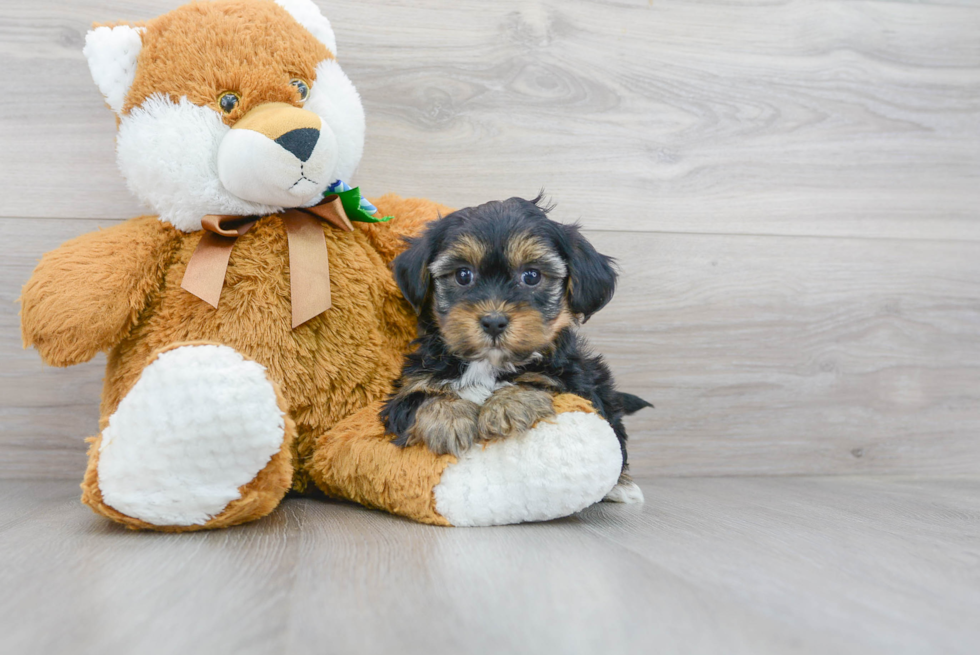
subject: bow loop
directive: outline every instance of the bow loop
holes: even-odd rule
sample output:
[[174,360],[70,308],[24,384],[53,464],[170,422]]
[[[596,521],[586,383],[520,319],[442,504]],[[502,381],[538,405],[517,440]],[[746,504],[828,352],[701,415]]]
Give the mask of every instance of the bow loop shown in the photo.
[[[348,233],[354,229],[339,195],[330,194],[314,207],[290,209],[279,214],[286,230],[289,254],[290,290],[293,329],[331,308],[328,255],[321,221]],[[202,228],[206,231],[189,261],[181,284],[182,288],[217,309],[232,251],[237,238],[247,233],[257,222],[257,218],[227,215],[207,215],[202,218]]]

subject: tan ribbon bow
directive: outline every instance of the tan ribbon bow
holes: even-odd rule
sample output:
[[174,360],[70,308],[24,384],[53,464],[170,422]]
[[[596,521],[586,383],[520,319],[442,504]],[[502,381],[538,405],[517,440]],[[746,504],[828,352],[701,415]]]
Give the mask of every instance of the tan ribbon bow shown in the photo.
[[[344,231],[354,231],[338,195],[330,195],[314,207],[289,209],[279,215],[285,227],[288,241],[292,319],[292,327],[295,328],[330,308],[331,304],[328,260],[325,237],[321,224],[322,220]],[[206,215],[202,220],[202,226],[206,231],[190,259],[181,284],[182,288],[216,308],[221,294],[231,253],[237,238],[245,234],[257,222],[257,218],[227,215]]]

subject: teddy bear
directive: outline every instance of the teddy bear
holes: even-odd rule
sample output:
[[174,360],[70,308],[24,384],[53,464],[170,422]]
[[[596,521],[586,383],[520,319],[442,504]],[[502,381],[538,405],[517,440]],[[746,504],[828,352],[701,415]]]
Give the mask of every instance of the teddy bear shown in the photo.
[[183,531],[225,527],[258,519],[272,512],[288,492],[313,490],[429,524],[471,526],[546,520],[574,513],[606,496],[616,485],[622,462],[614,432],[584,398],[556,396],[556,416],[519,435],[470,449],[458,457],[434,454],[421,445],[400,449],[386,434],[377,415],[415,335],[416,316],[394,283],[390,265],[409,237],[449,208],[432,201],[385,195],[369,201],[348,185],[363,153],[366,120],[359,95],[337,62],[336,38],[328,20],[311,0],[217,0],[190,3],[142,24],[115,23],[95,26],[86,36],[84,52],[94,80],[117,121],[116,159],[129,188],[154,212],[69,241],[43,257],[22,292],[22,338],[51,366],[72,366],[107,352],[98,436],[91,437],[81,500],[96,512],[136,530]]

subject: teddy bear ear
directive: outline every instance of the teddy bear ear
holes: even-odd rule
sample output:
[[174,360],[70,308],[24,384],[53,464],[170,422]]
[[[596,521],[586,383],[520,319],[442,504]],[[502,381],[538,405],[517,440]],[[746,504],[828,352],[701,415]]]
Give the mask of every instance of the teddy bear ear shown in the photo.
[[146,28],[124,25],[110,26],[99,26],[87,33],[83,53],[87,60],[93,79],[110,107],[116,114],[120,114],[124,104],[126,95],[135,78],[137,59],[142,47],[141,34]]
[[315,38],[325,45],[335,57],[337,56],[336,39],[329,21],[321,12],[317,5],[311,0],[274,0],[277,4],[291,14],[293,18],[312,34]]

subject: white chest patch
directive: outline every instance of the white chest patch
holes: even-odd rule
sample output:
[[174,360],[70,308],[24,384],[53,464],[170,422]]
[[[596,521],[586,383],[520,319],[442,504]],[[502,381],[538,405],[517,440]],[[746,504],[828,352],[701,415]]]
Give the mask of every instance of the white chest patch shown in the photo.
[[469,363],[462,377],[450,384],[460,397],[482,405],[497,389],[510,384],[498,382],[498,374],[509,370],[508,368],[500,369],[487,360],[478,360]]

